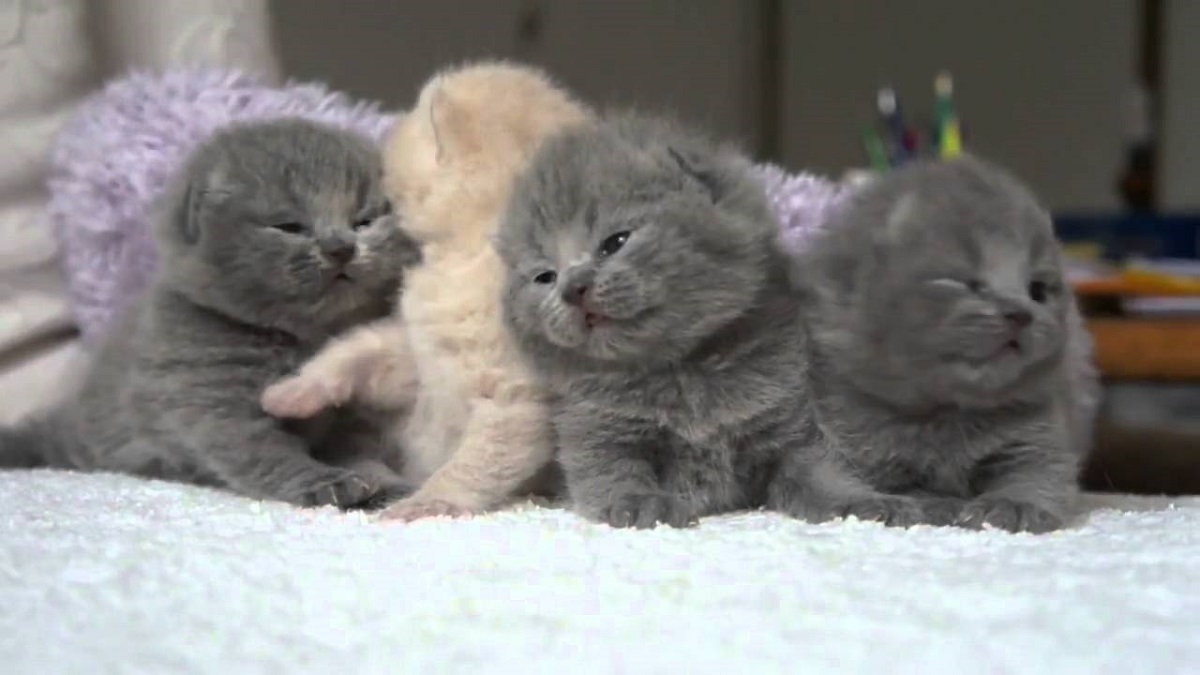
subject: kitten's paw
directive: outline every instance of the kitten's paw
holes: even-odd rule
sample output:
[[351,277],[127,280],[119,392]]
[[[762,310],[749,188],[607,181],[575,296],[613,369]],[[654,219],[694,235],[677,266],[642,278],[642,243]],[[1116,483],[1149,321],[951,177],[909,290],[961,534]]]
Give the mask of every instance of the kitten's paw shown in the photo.
[[386,483],[377,492],[362,502],[352,507],[358,510],[374,512],[381,511],[410,496],[414,491],[409,485],[400,483]]
[[302,375],[295,375],[278,381],[267,387],[261,395],[260,403],[265,411],[277,418],[303,419],[312,417],[324,410],[344,403],[349,397],[350,393],[347,387],[338,383],[323,381],[319,378]]
[[688,527],[697,523],[697,518],[682,500],[672,496],[661,494],[631,494],[619,498],[614,504],[600,513],[600,520],[614,527],[625,528],[649,529],[661,524],[678,528]]
[[297,501],[300,505],[312,507],[333,506],[343,509],[354,508],[369,501],[380,489],[378,485],[373,484],[361,476],[352,472],[337,472],[337,473],[302,490]]
[[380,514],[380,519],[408,522],[431,517],[448,517],[455,518],[473,515],[473,510],[442,500],[434,499],[416,499],[410,498],[395,503]]
[[909,497],[888,495],[865,498],[848,503],[839,508],[842,517],[855,517],[860,520],[880,522],[888,526],[906,528],[927,522],[919,502]]
[[1065,519],[1058,514],[1033,504],[1002,498],[979,498],[967,503],[959,515],[956,524],[965,528],[980,529],[988,526],[1010,532],[1027,532],[1037,534],[1053,531],[1065,527]]
[[952,526],[956,524],[964,508],[968,502],[960,498],[937,497],[930,498],[921,500],[921,509],[924,516],[924,522],[930,525],[939,526]]

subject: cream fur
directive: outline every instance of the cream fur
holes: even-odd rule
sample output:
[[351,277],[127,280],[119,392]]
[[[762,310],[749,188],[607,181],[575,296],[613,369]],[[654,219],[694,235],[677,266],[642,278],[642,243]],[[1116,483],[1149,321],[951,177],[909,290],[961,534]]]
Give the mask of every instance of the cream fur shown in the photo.
[[[293,377],[264,393],[264,405],[280,402],[278,413],[304,412],[305,395],[335,403],[354,397],[384,405],[401,403],[413,380],[396,365],[409,358],[420,384],[411,414],[399,422],[406,448],[406,477],[422,486],[414,495],[388,508],[384,516],[403,519],[486,510],[502,504],[530,481],[553,457],[554,445],[542,389],[524,366],[500,318],[500,293],[504,269],[489,240],[517,178],[545,137],[590,119],[591,113],[536,69],[505,63],[481,63],[439,73],[424,86],[413,110],[398,121],[385,146],[385,187],[403,219],[403,226],[423,243],[424,263],[407,274],[400,315],[388,325],[369,325],[334,342]],[[369,364],[398,373],[384,378],[399,384],[380,388]]]

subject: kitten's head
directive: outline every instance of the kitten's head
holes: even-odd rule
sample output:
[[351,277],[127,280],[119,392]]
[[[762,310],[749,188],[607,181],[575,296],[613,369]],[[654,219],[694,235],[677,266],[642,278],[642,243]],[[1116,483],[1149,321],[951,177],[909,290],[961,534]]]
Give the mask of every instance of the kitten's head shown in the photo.
[[1007,173],[978,159],[966,157],[946,162],[922,161],[883,176],[854,195],[801,260],[799,278],[810,296],[812,337],[830,364],[858,387],[902,407],[915,409],[949,405],[984,409],[1043,394],[1062,357],[1070,299],[1050,218],[1027,189]]
[[585,121],[589,115],[585,107],[553,83],[545,73],[534,68],[499,62],[485,62],[444,71],[424,85],[414,108],[397,122],[384,148],[385,182],[387,193],[404,215],[405,228],[423,242],[450,239],[483,242],[490,234],[508,199],[514,178],[524,169],[535,150],[547,136]]
[[508,269],[504,309],[506,320],[525,348],[545,355],[639,364],[677,359],[752,306],[767,277],[770,259],[777,251],[778,230],[761,187],[742,158],[664,120],[625,115],[566,132],[547,141],[519,181],[499,231],[496,245]]
[[406,267],[420,259],[417,244],[399,229],[381,190],[381,164],[378,151],[370,141],[354,134],[304,120],[288,119],[236,125],[220,132],[194,152],[166,196],[158,233],[163,253],[161,272],[164,282],[195,301],[253,325],[269,326],[301,334],[320,334],[386,310]]

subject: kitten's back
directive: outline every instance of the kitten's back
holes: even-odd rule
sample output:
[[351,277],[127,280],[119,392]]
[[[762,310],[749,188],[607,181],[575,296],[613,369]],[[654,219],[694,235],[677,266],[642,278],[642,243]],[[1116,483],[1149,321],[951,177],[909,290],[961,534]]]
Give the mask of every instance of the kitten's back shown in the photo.
[[450,69],[437,74],[424,85],[414,108],[397,123],[384,149],[386,190],[406,212],[408,229],[426,241],[453,237],[482,245],[498,212],[507,200],[514,179],[546,137],[587,120],[591,113],[540,69],[503,62],[481,62]]

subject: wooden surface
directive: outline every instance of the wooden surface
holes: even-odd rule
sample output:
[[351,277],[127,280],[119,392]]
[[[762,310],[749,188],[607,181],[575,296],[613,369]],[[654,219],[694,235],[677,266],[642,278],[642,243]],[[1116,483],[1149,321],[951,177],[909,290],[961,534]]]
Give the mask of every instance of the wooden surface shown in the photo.
[[1094,338],[1096,363],[1105,377],[1117,379],[1174,380],[1200,380],[1200,320],[1193,318],[1158,318],[1121,317],[1117,318],[1092,318],[1087,322]]
[[[1090,317],[1087,324],[1094,337],[1096,363],[1106,378],[1147,380],[1200,381],[1200,316],[1149,316],[1130,315],[1110,317]],[[1074,283],[1074,291],[1084,300],[1130,297],[1200,297],[1200,282],[1190,279],[1173,279],[1151,274],[1127,273],[1119,277]]]

